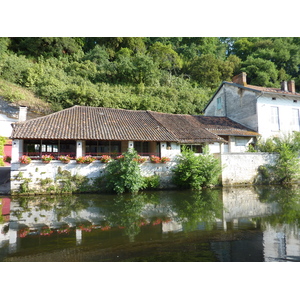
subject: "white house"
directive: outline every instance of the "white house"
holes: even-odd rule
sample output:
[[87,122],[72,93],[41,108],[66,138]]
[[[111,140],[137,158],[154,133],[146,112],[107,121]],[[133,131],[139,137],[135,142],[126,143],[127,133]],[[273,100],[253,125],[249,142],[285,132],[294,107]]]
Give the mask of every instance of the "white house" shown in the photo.
[[277,136],[295,131],[300,131],[300,122],[299,118],[300,102],[300,93],[296,93],[295,88],[295,84],[293,80],[287,82],[285,81],[281,83],[281,88],[272,88],[256,86],[247,84],[247,73],[241,73],[233,78],[231,82],[223,82],[208,103],[204,110],[206,116],[220,116],[227,117],[259,133],[264,139],[273,136]]

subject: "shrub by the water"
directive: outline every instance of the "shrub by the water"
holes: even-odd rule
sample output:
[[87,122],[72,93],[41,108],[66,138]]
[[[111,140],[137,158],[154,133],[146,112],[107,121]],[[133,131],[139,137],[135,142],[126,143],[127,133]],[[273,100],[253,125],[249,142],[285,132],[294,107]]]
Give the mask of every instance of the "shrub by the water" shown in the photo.
[[173,170],[173,181],[177,186],[185,188],[189,188],[197,190],[217,184],[221,173],[221,168],[219,160],[215,158],[212,154],[209,154],[207,149],[205,149],[204,154],[198,156],[192,151],[186,148],[182,152],[180,156],[178,156],[178,162],[177,166]]

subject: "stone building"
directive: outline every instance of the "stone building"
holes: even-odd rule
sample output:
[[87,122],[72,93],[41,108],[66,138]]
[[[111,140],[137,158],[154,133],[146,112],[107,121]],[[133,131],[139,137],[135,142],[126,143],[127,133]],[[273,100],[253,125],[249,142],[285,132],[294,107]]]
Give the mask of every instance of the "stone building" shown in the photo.
[[[205,108],[204,111],[205,116],[214,116],[227,117],[259,133],[264,139],[273,136],[277,136],[300,130],[300,118],[299,114],[300,106],[300,93],[296,93],[295,88],[295,84],[293,80],[287,82],[283,81],[280,88],[273,88],[256,86],[247,84],[247,73],[241,73],[233,78],[231,82],[223,81]],[[241,140],[237,143],[247,143]]]

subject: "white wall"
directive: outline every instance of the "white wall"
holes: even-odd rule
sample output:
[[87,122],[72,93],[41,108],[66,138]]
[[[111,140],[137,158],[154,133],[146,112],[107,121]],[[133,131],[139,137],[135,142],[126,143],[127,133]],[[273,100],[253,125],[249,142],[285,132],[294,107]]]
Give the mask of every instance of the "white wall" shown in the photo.
[[5,137],[7,138],[11,136],[12,130],[12,126],[10,125],[18,120],[16,119],[8,118],[6,115],[2,114],[0,114],[0,136]]
[[[292,109],[299,109],[299,117],[300,115],[300,100],[296,98],[286,96],[286,97],[275,95],[264,95],[266,96],[259,97],[257,101],[258,121],[258,130],[264,139],[275,135],[276,136],[282,135],[294,131],[300,131],[299,122],[296,126],[292,126]],[[278,107],[279,115],[279,130],[275,130],[271,122],[271,106]],[[276,100],[272,100],[272,96],[276,98]],[[294,102],[295,99],[298,102]]]
[[[72,175],[76,175],[76,174],[88,177],[91,180],[104,174],[107,164],[102,163],[99,161],[95,161],[90,164],[77,164],[75,160],[71,160],[70,164],[65,164],[59,161],[54,160],[47,164],[44,163],[38,160],[32,160],[30,164],[26,165],[27,164],[13,163],[11,165],[11,192],[15,192],[19,191],[22,180],[14,180],[22,171],[23,178],[28,178],[32,180],[29,184],[29,188],[36,191],[41,190],[40,180],[49,178],[54,180],[58,172],[58,168],[60,167],[62,171],[69,171]],[[172,169],[176,164],[174,160],[165,164],[161,163],[157,164],[146,162],[140,165],[142,176],[151,176],[156,174],[163,177],[161,183],[162,187],[171,186],[170,182],[172,174]]]
[[221,155],[216,154],[216,157],[219,157],[223,168],[222,173],[222,184],[225,185],[253,184],[256,180],[258,173],[258,168],[259,166],[268,164],[273,165],[277,156],[276,154],[264,153],[225,153]]

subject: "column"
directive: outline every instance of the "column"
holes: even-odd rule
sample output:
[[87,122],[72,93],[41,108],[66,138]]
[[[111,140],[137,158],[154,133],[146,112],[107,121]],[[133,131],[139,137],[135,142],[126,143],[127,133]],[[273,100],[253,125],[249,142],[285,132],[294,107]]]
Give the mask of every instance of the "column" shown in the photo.
[[166,144],[168,143],[164,142],[161,142],[160,145],[160,149],[161,157],[165,157],[168,156],[167,153],[167,146]]
[[134,142],[132,141],[128,141],[128,150],[133,149],[134,149]]
[[76,158],[83,156],[83,141],[81,140],[77,140],[76,143]]
[[19,159],[23,153],[23,140],[16,139],[12,141],[12,158],[11,163],[18,163],[19,161]]

